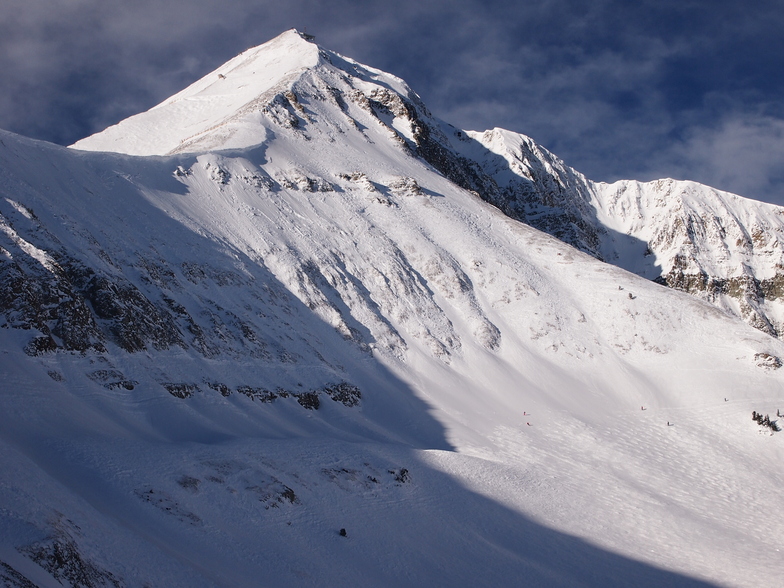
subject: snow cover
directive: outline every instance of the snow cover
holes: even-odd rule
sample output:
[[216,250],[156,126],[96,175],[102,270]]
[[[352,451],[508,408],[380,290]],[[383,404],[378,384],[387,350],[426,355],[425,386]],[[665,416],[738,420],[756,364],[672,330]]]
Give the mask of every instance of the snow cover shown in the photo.
[[115,151],[137,155],[165,154],[177,150],[184,143],[209,132],[213,134],[220,128],[222,143],[214,148],[246,147],[262,142],[265,137],[264,127],[251,119],[248,125],[231,121],[237,112],[248,107],[276,86],[296,77],[319,62],[318,46],[303,42],[296,32],[290,31],[265,44],[247,50],[187,88],[145,113],[131,117],[97,135],[85,138],[75,144],[76,149]]
[[598,258],[645,277],[691,293],[743,319],[753,326],[778,337],[784,333],[784,208],[747,199],[693,182],[665,179],[646,183],[624,180],[609,184],[591,181],[526,136],[501,129],[482,132],[462,131],[474,141],[460,141],[455,144],[461,152],[477,162],[502,187],[504,199],[497,203],[510,215],[550,233]]
[[[215,586],[743,586],[778,585],[783,573],[783,438],[750,420],[752,410],[773,415],[784,405],[783,343],[705,302],[598,260],[557,239],[517,221],[450,181],[411,150],[419,131],[395,96],[418,100],[402,81],[319,48],[292,31],[245,53],[159,106],[66,149],[0,132],[0,276],[4,290],[0,319],[0,576],[8,586],[40,585]],[[336,392],[339,383],[362,391],[359,401]]]

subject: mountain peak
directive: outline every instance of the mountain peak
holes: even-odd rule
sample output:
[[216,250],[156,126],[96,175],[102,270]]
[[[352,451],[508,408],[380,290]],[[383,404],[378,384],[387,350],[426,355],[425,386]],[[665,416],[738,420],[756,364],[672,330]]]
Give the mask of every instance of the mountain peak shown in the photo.
[[[246,50],[181,91],[146,112],[131,117],[96,134],[76,142],[72,147],[80,150],[117,152],[135,155],[162,155],[181,150],[182,145],[199,136],[218,130],[246,106],[274,90],[281,89],[321,62],[322,51],[312,40],[313,36],[291,29],[263,44]],[[248,136],[249,129],[232,129],[231,137],[219,143],[216,148],[247,147],[264,139],[264,130],[255,124],[256,128],[252,138]]]

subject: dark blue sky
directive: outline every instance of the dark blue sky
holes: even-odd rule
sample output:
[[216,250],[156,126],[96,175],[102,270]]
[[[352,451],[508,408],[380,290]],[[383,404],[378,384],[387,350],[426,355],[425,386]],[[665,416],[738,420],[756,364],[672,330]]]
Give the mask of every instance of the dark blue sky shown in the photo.
[[260,44],[292,26],[316,35],[321,45],[404,78],[437,116],[459,127],[480,130],[497,126],[526,133],[594,180],[675,178],[692,179],[758,199],[784,204],[784,5],[781,0],[728,1],[724,0],[548,0],[526,1],[458,0],[334,1],[296,0],[133,0],[0,0],[0,128],[66,145],[158,103],[248,47]]

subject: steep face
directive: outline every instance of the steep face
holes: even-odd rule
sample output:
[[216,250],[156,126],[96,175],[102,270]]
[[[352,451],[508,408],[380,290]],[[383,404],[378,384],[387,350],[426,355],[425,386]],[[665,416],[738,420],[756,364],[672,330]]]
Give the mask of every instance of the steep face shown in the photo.
[[596,212],[592,204],[592,194],[590,182],[580,173],[567,166],[559,159],[526,136],[497,128],[486,132],[458,132],[455,147],[465,157],[478,163],[481,170],[495,182],[498,188],[495,192],[482,194],[483,198],[497,206],[511,217],[526,223],[598,258],[603,259],[601,243],[605,229],[596,219]]
[[660,180],[647,183],[623,181],[612,184],[593,184],[598,215],[602,222],[619,234],[632,236],[647,244],[647,255],[653,257],[661,271],[658,275],[642,274],[671,287],[692,293],[740,317],[753,326],[774,336],[780,336],[784,330],[784,306],[782,302],[782,286],[784,279],[784,208],[750,200],[692,182]]
[[753,326],[773,336],[780,336],[784,330],[784,305],[781,300],[784,281],[784,209],[723,192],[692,182],[662,180],[646,183],[627,181],[605,184],[590,181],[526,137],[512,132],[497,129],[483,133],[461,133],[475,140],[462,149],[498,185],[498,190],[479,193],[483,198],[494,204],[510,216],[546,232],[600,259],[652,280],[695,295],[741,318]]

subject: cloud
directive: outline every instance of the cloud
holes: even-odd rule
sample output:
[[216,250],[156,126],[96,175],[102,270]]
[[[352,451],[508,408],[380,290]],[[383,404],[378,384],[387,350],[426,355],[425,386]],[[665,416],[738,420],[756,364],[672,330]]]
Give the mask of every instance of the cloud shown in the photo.
[[784,206],[784,120],[764,115],[741,114],[726,117],[715,128],[696,128],[691,130],[685,140],[672,151],[675,156],[680,156],[679,161],[671,163],[674,170],[680,168],[680,175],[738,194]]

